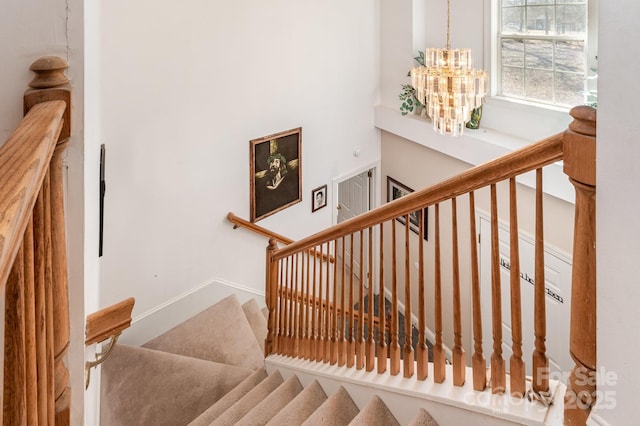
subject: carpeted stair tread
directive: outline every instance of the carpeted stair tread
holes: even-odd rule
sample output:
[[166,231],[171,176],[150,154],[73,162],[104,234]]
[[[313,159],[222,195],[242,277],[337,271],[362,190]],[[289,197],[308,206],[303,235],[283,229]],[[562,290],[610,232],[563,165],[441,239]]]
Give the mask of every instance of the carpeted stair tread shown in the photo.
[[318,408],[327,400],[327,396],[318,382],[314,381],[301,392],[298,395],[267,423],[267,426],[292,426],[301,424]]
[[418,415],[410,422],[409,426],[439,426],[439,423],[424,409],[420,407]]
[[327,399],[303,424],[306,426],[346,426],[360,412],[350,396],[341,385],[338,390]]
[[303,387],[297,376],[293,375],[287,379],[276,389],[272,392],[236,423],[239,426],[262,426],[271,420],[274,416],[297,396],[303,389]]
[[364,426],[378,424],[388,426],[400,426],[399,422],[398,422],[381,399],[376,394],[349,424],[351,426]]
[[208,426],[228,409],[267,377],[266,369],[261,368],[249,376],[205,411],[187,426]]
[[243,310],[252,330],[261,349],[264,354],[264,345],[268,330],[267,329],[267,321],[258,304],[254,298],[241,305]]
[[230,407],[214,421],[209,425],[213,426],[234,425],[260,402],[279,386],[284,382],[280,372],[276,371],[261,382]]
[[203,311],[143,345],[146,348],[247,368],[254,370],[261,368],[264,364],[264,355],[257,341],[236,295],[231,295]]
[[252,374],[252,370],[156,351],[151,349],[135,347],[119,344],[113,350],[109,358],[102,366],[101,411],[101,424],[110,426],[139,425],[169,426],[186,425],[245,379]]

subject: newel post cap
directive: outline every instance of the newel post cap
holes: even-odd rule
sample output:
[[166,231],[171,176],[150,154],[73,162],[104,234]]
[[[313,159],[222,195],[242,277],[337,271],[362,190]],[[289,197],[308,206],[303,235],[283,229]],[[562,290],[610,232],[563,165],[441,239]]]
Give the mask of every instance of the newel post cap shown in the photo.
[[596,185],[595,167],[596,161],[596,109],[586,106],[578,106],[571,109],[570,114],[574,119],[565,133],[563,140],[564,164],[564,172],[572,179],[583,184],[592,186]]
[[36,89],[51,88],[67,84],[71,80],[65,75],[65,71],[69,66],[68,62],[63,58],[55,56],[44,56],[33,62],[29,69],[37,74],[29,84],[29,87]]

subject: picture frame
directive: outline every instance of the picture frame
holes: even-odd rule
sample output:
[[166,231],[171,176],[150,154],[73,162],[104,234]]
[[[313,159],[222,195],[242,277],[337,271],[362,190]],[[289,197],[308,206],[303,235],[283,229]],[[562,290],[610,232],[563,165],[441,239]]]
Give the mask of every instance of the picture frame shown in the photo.
[[322,208],[327,206],[327,186],[326,184],[312,190],[312,194],[311,198],[312,202],[312,213]]
[[[389,176],[387,176],[387,202],[390,202],[400,198],[414,191],[414,190],[396,180]],[[409,229],[419,235],[419,225],[420,221],[423,221],[424,240],[428,241],[428,208],[427,208],[413,212],[409,215]],[[403,225],[405,225],[405,217],[399,217],[395,219]]]
[[303,128],[299,127],[259,138],[250,141],[250,222],[256,222],[302,201],[302,142],[301,137]]

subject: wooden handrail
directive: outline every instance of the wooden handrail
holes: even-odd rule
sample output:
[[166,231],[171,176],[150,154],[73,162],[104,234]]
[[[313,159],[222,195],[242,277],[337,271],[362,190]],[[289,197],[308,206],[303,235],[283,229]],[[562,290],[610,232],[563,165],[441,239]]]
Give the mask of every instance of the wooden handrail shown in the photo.
[[293,243],[293,240],[276,233],[239,217],[233,213],[229,211],[227,218],[230,222],[234,224],[234,229],[242,227],[260,235],[264,236],[268,238],[275,238],[279,242],[285,244],[289,244]]
[[125,329],[129,327],[131,323],[131,314],[135,303],[135,299],[131,297],[87,316],[86,322],[85,339],[85,345],[89,345],[101,342],[111,337],[119,334]]
[[470,192],[501,181],[513,176],[528,172],[555,162],[562,158],[563,141],[564,133],[560,133],[473,168],[454,177],[437,184],[409,194],[375,209],[357,216],[325,230],[290,244],[276,251],[273,256],[273,260],[279,260],[292,254],[336,239],[362,229],[366,229],[400,216],[406,215],[421,209]]
[[[234,229],[242,227],[260,235],[273,239],[286,245],[293,243],[293,240],[269,230],[239,217],[230,211],[227,216],[227,218],[230,222],[234,224]],[[313,248],[312,253],[317,257],[321,257],[323,261],[335,262],[335,258],[333,256],[325,254],[321,255],[315,252]]]
[[85,388],[89,388],[91,369],[100,365],[108,358],[115,346],[121,333],[130,326],[132,320],[131,315],[135,302],[134,298],[131,297],[87,316],[86,320],[85,337],[85,345],[88,346],[97,343],[103,342],[109,339],[105,349],[100,352],[95,354],[95,361],[85,361]]
[[0,222],[0,285],[3,289],[16,256],[48,167],[62,127],[62,118],[67,105],[61,101],[54,101],[37,105],[30,110],[4,145],[0,146],[0,211],[2,215]]

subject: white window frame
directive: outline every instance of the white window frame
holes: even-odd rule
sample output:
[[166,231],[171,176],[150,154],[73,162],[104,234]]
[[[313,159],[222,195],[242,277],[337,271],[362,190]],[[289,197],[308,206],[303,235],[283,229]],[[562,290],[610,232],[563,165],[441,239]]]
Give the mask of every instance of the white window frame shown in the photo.
[[[511,104],[516,103],[521,104],[526,110],[527,106],[565,113],[571,108],[569,107],[537,100],[499,94],[499,87],[501,79],[500,49],[502,37],[501,30],[501,0],[485,0],[486,19],[485,24],[489,31],[485,31],[485,46],[487,46],[485,58],[485,63],[489,64],[490,78],[490,95],[489,105],[497,100],[498,104],[505,101]],[[587,33],[585,39],[585,71],[587,75],[585,90],[596,93],[597,59],[597,0],[587,0]],[[581,37],[567,36],[539,36],[521,35],[516,37],[504,36],[505,39],[513,38],[524,39],[583,40]]]

